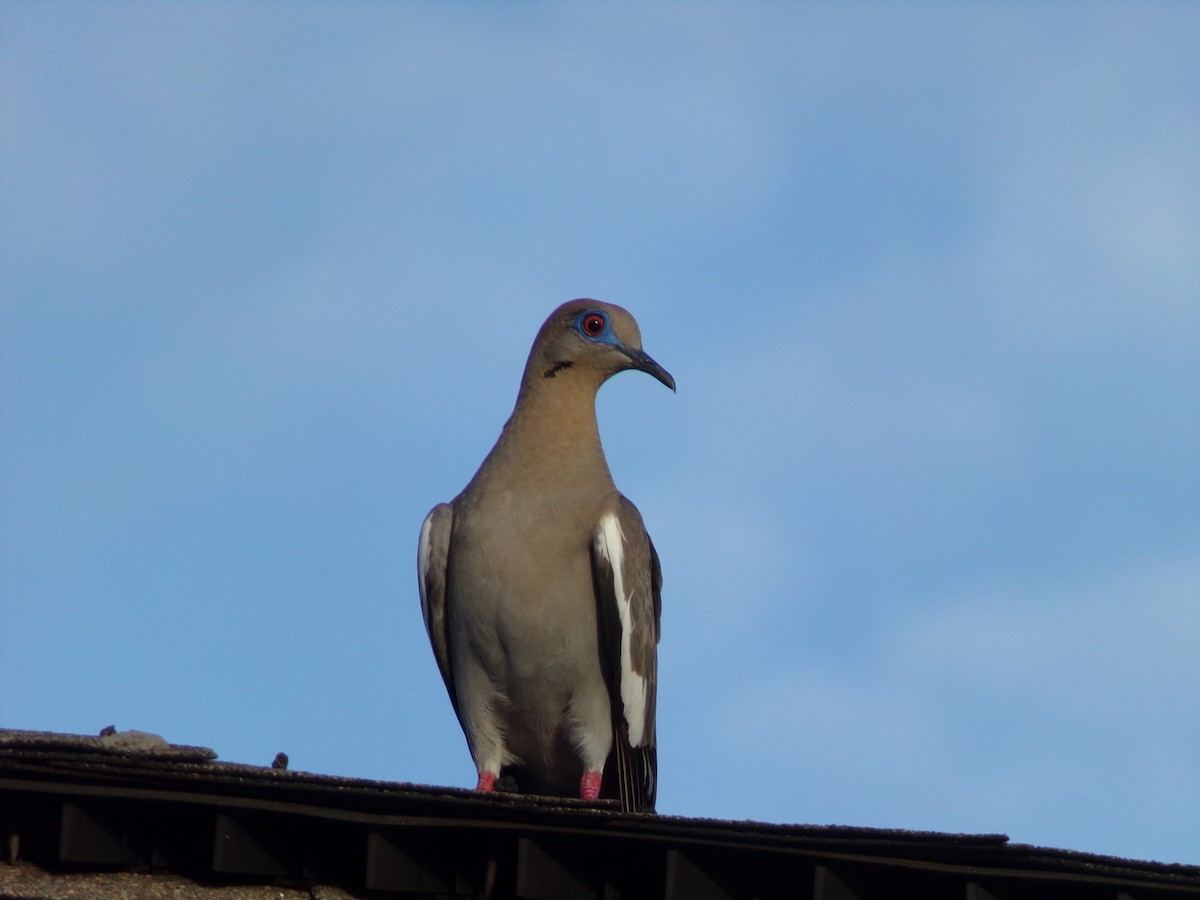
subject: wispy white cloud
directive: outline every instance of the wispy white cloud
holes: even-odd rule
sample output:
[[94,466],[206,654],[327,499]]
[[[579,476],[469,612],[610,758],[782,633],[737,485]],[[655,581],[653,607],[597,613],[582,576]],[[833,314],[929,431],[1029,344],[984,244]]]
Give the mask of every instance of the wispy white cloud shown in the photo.
[[[1188,750],[1200,737],[1200,717],[1187,697],[1200,675],[1194,647],[1200,638],[1200,560],[1186,556],[1141,561],[1128,568],[1081,581],[1006,588],[993,585],[910,609],[901,627],[840,662],[805,659],[802,648],[789,660],[775,659],[754,666],[755,694],[727,685],[710,701],[718,707],[702,740],[714,742],[719,756],[737,755],[743,762],[724,774],[757,814],[771,819],[851,821],[957,830],[1008,829],[1015,840],[1153,855],[1175,829],[1186,829],[1194,814],[1192,787],[1200,786],[1200,766]],[[682,784],[698,776],[686,754],[680,754]],[[1140,835],[1127,843],[1130,826]]]

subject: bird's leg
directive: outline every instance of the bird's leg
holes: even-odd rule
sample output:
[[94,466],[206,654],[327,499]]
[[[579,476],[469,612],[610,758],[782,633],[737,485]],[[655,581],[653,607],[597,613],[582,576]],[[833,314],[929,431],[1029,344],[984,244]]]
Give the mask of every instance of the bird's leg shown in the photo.
[[497,774],[487,771],[483,771],[479,773],[477,784],[475,789],[478,791],[493,792]]
[[580,782],[580,798],[587,800],[598,800],[602,781],[602,772],[598,771],[585,771]]

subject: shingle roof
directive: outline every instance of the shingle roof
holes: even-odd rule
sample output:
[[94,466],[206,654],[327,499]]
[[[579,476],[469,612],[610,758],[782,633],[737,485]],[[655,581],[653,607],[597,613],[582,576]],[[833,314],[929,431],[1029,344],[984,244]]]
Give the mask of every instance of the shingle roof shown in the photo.
[[[960,835],[847,827],[781,825],[621,813],[613,803],[597,803],[354,779],[219,762],[210,749],[169,745],[154,736],[128,732],[92,737],[0,730],[0,858],[0,897],[61,896],[71,880],[85,879],[85,895],[100,896],[100,879],[130,882],[106,896],[186,896],[178,885],[209,886],[221,896],[261,896],[252,885],[279,885],[311,896],[316,889],[370,895],[405,892],[410,896],[478,895],[490,883],[494,897],[559,898],[837,898],[915,897],[1142,898],[1200,896],[1200,867],[1144,862],[1014,844],[1002,835]],[[19,893],[40,877],[42,893]]]

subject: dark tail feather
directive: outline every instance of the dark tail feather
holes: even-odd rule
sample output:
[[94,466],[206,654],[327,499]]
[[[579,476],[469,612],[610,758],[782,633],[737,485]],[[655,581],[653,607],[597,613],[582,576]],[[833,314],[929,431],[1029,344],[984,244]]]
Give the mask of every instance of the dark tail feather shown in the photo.
[[620,724],[614,722],[615,732],[614,747],[605,769],[603,784],[603,796],[619,800],[623,812],[655,813],[656,793],[656,747],[648,746],[635,748],[630,746]]

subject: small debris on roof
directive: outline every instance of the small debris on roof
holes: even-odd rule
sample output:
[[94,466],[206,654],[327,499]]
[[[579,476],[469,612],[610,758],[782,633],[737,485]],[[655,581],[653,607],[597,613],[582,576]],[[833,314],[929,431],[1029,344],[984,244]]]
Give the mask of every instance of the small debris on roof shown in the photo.
[[210,748],[171,744],[157,734],[135,730],[118,731],[114,726],[107,726],[97,736],[21,730],[0,729],[0,751],[10,750],[40,751],[62,753],[99,753],[182,762],[205,762],[217,759],[217,753]]

